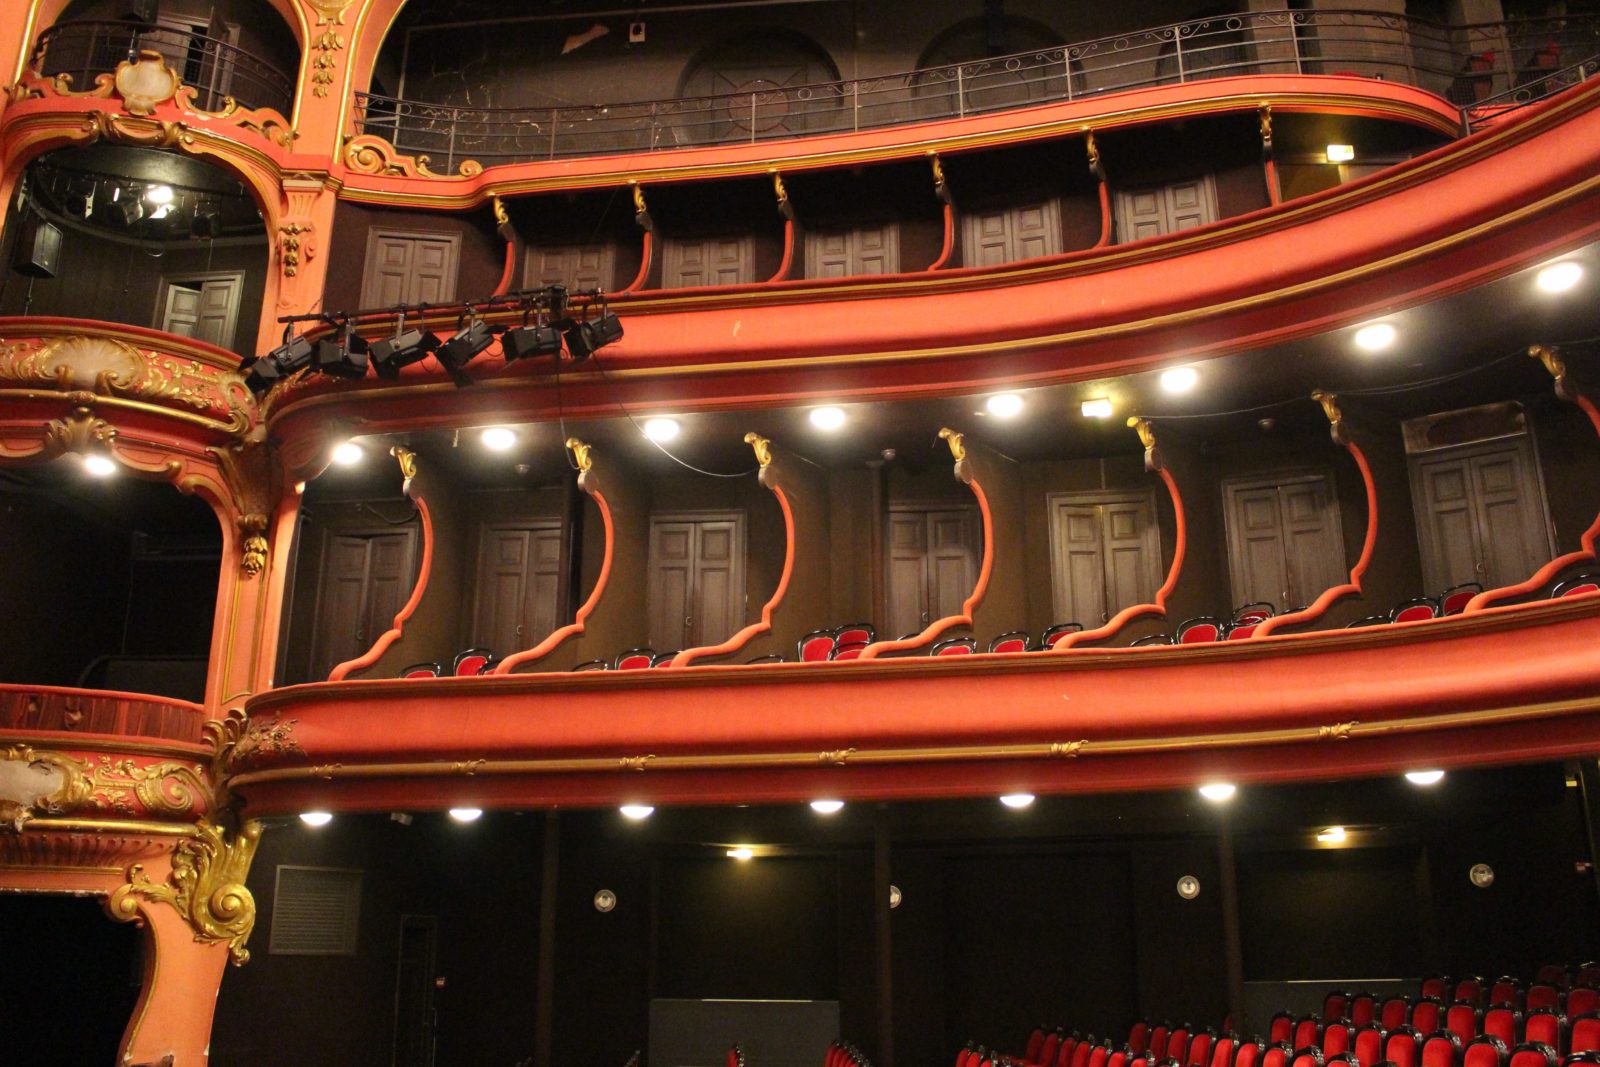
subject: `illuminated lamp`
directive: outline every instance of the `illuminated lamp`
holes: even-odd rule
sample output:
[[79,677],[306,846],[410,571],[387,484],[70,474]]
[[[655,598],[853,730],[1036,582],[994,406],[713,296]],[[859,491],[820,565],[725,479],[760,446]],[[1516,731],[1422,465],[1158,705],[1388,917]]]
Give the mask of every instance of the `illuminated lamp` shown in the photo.
[[1353,161],[1355,154],[1353,145],[1345,144],[1330,144],[1326,146],[1325,153],[1326,158],[1329,163],[1341,163]]
[[1223,803],[1233,798],[1236,792],[1236,786],[1231,783],[1223,782],[1212,782],[1201,785],[1198,791],[1203,798],[1214,803]]
[[730,858],[740,861],[748,861],[752,859],[754,855],[754,850],[748,847],[741,846],[726,850],[726,855]]
[[1082,402],[1081,411],[1083,416],[1094,418],[1108,418],[1112,415],[1113,409],[1111,400],[1107,398],[1094,398]]
[[83,467],[86,472],[96,477],[107,477],[116,473],[117,469],[115,463],[109,456],[97,452],[88,454],[83,457]]
[[836,799],[818,799],[810,802],[810,808],[819,814],[828,815],[836,814],[844,808],[844,802]]
[[1319,843],[1330,844],[1337,844],[1345,842],[1348,836],[1346,829],[1342,826],[1330,826],[1316,834],[1316,839]]
[[565,330],[568,350],[573,360],[584,360],[600,348],[619,340],[623,335],[623,328],[619,318],[615,313],[605,312],[599,319],[574,323]]
[[1031,806],[1036,799],[1033,794],[1023,793],[1001,795],[999,799],[1003,805],[1013,809],[1021,809]]
[[152,204],[161,205],[167,205],[173,203],[175,193],[169,185],[154,185],[149,188],[145,196]]

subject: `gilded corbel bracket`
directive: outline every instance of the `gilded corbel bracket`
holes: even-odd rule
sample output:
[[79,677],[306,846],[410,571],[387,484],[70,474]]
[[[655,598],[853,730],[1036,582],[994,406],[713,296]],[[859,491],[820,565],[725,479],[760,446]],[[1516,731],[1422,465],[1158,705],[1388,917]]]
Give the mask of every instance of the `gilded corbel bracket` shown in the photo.
[[630,180],[629,184],[631,191],[635,209],[635,219],[640,228],[646,232],[653,232],[653,221],[649,213],[642,185],[636,181]]
[[[246,578],[254,578],[265,569],[268,561],[269,545],[266,536],[274,476],[274,468],[264,444],[258,440],[225,448],[208,448],[207,452],[212,455],[231,498],[235,524],[242,539],[240,567]],[[193,487],[181,483],[179,488],[188,491]]]
[[1330,424],[1330,433],[1333,441],[1342,446],[1349,445],[1349,440],[1343,421],[1342,413],[1338,405],[1338,398],[1336,394],[1319,389],[1311,394],[1311,398],[1320,404]]
[[118,922],[140,921],[143,903],[164,903],[174,908],[191,926],[197,942],[226,943],[231,961],[237,966],[247,962],[251,953],[245,948],[256,918],[256,904],[245,882],[260,839],[261,823],[249,820],[232,835],[204,818],[196,824],[196,835],[180,842],[173,853],[171,874],[163,885],[152,882],[138,863],[127,868],[127,882],[113,891],[107,902],[107,910]]
[[935,193],[944,204],[953,204],[952,194],[947,181],[941,159],[937,152],[931,151],[927,153],[931,163]]
[[390,454],[396,458],[403,477],[403,493],[410,498],[412,482],[418,472],[417,457],[414,451],[400,445],[391,446]]
[[944,427],[937,433],[940,439],[946,441],[954,460],[958,463],[963,462],[968,455],[964,444],[964,435],[948,427]]
[[795,209],[790,199],[781,174],[774,169],[769,171],[771,177],[779,213],[786,220],[792,222],[796,221],[796,214]]
[[1150,421],[1145,418],[1134,416],[1127,419],[1127,426],[1135,430],[1144,448],[1144,466],[1146,471],[1154,473],[1165,469],[1165,461]]
[[1086,127],[1084,131],[1088,169],[1090,174],[1098,181],[1103,183],[1107,180],[1094,131]]
[[1534,344],[1527,349],[1529,357],[1539,359],[1554,380],[1554,386],[1557,397],[1568,402],[1577,402],[1571,381],[1568,377],[1568,369],[1558,347]]
[[1273,139],[1271,105],[1267,103],[1261,103],[1258,107],[1258,123],[1264,160],[1271,160],[1273,155]]
[[575,437],[568,437],[565,442],[566,448],[572,453],[573,461],[580,473],[588,473],[593,466],[592,446]]
[[743,441],[752,446],[759,465],[763,470],[772,463],[773,457],[770,440],[752,431],[744,435]]

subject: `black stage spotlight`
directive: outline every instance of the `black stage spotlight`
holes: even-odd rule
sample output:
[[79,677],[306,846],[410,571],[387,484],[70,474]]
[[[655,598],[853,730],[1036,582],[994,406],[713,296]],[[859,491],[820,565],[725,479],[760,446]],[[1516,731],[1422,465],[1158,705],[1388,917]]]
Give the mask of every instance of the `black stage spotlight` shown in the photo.
[[130,194],[119,197],[113,204],[112,209],[113,217],[125,226],[132,226],[143,218],[145,214],[141,197],[136,194]]
[[623,336],[623,326],[615,313],[605,312],[597,320],[576,322],[566,330],[567,346],[572,359],[576,361],[586,359],[598,349],[614,342]]
[[440,339],[433,333],[414,328],[406,329],[403,315],[394,336],[372,342],[369,355],[375,372],[379,377],[390,380],[398,379],[400,368],[423,360],[440,346]]
[[315,347],[315,359],[317,370],[336,377],[358,380],[366,374],[368,367],[368,342],[354,331],[351,324],[347,319],[339,332],[318,341]]
[[561,333],[556,327],[546,324],[541,313],[538,324],[530,326],[527,321],[531,310],[525,310],[523,322],[520,327],[507,330],[502,336],[502,351],[506,362],[548,354],[559,354],[562,342]]
[[263,356],[249,360],[241,365],[241,370],[246,371],[246,385],[253,391],[259,391],[311,364],[314,352],[314,344],[303,336],[290,339],[286,336],[284,344]]
[[91,184],[86,187],[76,186],[70,190],[64,199],[65,212],[72,217],[80,219],[87,219],[93,214],[95,193],[95,186]]
[[202,203],[195,206],[190,223],[191,234],[198,238],[215,238],[221,235],[222,223],[220,211],[217,205]]
[[472,380],[463,373],[464,366],[491,345],[494,338],[492,328],[486,323],[473,317],[434,353],[437,360],[458,386],[470,385]]

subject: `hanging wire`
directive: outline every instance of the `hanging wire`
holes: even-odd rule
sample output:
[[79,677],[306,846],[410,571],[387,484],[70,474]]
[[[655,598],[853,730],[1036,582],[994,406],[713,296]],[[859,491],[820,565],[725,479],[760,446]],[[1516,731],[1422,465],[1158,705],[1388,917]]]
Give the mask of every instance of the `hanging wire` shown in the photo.
[[675,463],[694,472],[709,476],[729,479],[745,477],[759,473],[759,466],[744,471],[733,473],[710,471],[691,464],[670,452],[664,445],[646,435],[632,413],[619,399],[616,391],[598,358],[598,352],[589,357],[599,372],[615,406],[619,408],[638,432],[648,441]]

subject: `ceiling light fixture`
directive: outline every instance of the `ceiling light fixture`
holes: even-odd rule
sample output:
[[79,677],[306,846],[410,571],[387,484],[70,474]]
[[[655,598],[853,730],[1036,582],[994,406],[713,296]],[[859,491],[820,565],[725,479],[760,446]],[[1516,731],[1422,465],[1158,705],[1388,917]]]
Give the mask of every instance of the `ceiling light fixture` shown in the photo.
[[843,801],[834,799],[818,799],[810,802],[811,809],[819,814],[828,815],[836,814],[845,806]]
[[488,427],[481,432],[481,442],[485,447],[495,451],[506,451],[514,447],[517,441],[517,435],[515,431],[507,427]]
[[1552,293],[1566,292],[1576,286],[1582,278],[1584,273],[1582,265],[1573,261],[1563,261],[1543,267],[1536,276],[1536,284],[1541,291]]
[[1345,144],[1328,144],[1325,149],[1325,157],[1329,163],[1341,163],[1353,161],[1355,155],[1353,145]]
[[166,205],[172,203],[174,196],[174,190],[169,185],[154,185],[149,188],[146,194],[146,198],[150,203],[158,205]]
[[809,420],[814,427],[826,431],[834,431],[842,428],[846,421],[845,411],[837,407],[827,406],[812,409],[809,414]]
[[1420,786],[1431,786],[1439,783],[1445,776],[1445,771],[1436,769],[1410,771],[1405,773],[1404,777],[1412,784]]
[[1010,418],[1020,414],[1024,406],[1024,401],[1020,395],[1007,393],[993,395],[988,398],[985,405],[989,414],[1001,418]]
[[1174,394],[1181,394],[1189,392],[1198,384],[1199,376],[1195,368],[1187,366],[1169,368],[1161,373],[1159,381],[1163,391]]
[[1112,401],[1107,398],[1094,398],[1082,402],[1081,411],[1083,416],[1093,418],[1108,418],[1113,414]]
[[300,813],[299,818],[306,825],[312,827],[321,827],[330,823],[334,815],[325,811],[309,811]]
[[1028,807],[1034,803],[1036,798],[1033,794],[1025,793],[1015,793],[1000,796],[999,801],[1007,807],[1020,810]]
[[1223,803],[1228,801],[1235,795],[1237,790],[1234,784],[1226,782],[1210,782],[1200,786],[1198,792],[1203,798],[1214,803]]
[[1354,336],[1354,341],[1357,346],[1368,351],[1378,351],[1388,348],[1396,340],[1397,332],[1394,326],[1388,323],[1380,322],[1361,327]]
[[674,439],[679,435],[681,427],[676,420],[664,417],[649,418],[643,423],[642,431],[649,440],[659,443],[663,443]]
[[333,451],[331,458],[333,463],[347,467],[359,464],[364,457],[364,451],[361,446],[353,441],[346,441],[337,446]]
[[1336,844],[1345,842],[1348,836],[1345,826],[1330,826],[1316,834],[1316,840],[1321,843],[1328,844]]
[[474,808],[453,808],[448,811],[450,818],[461,823],[471,823],[477,821],[483,814],[482,809]]
[[747,861],[753,858],[754,854],[753,850],[748,847],[741,846],[727,850],[726,855],[730,858],[740,861]]
[[651,816],[655,809],[650,805],[633,803],[623,805],[618,809],[625,818],[635,821],[641,821]]
[[106,477],[112,475],[116,472],[116,465],[109,457],[100,453],[91,453],[84,456],[82,461],[84,469],[87,473],[96,477]]

